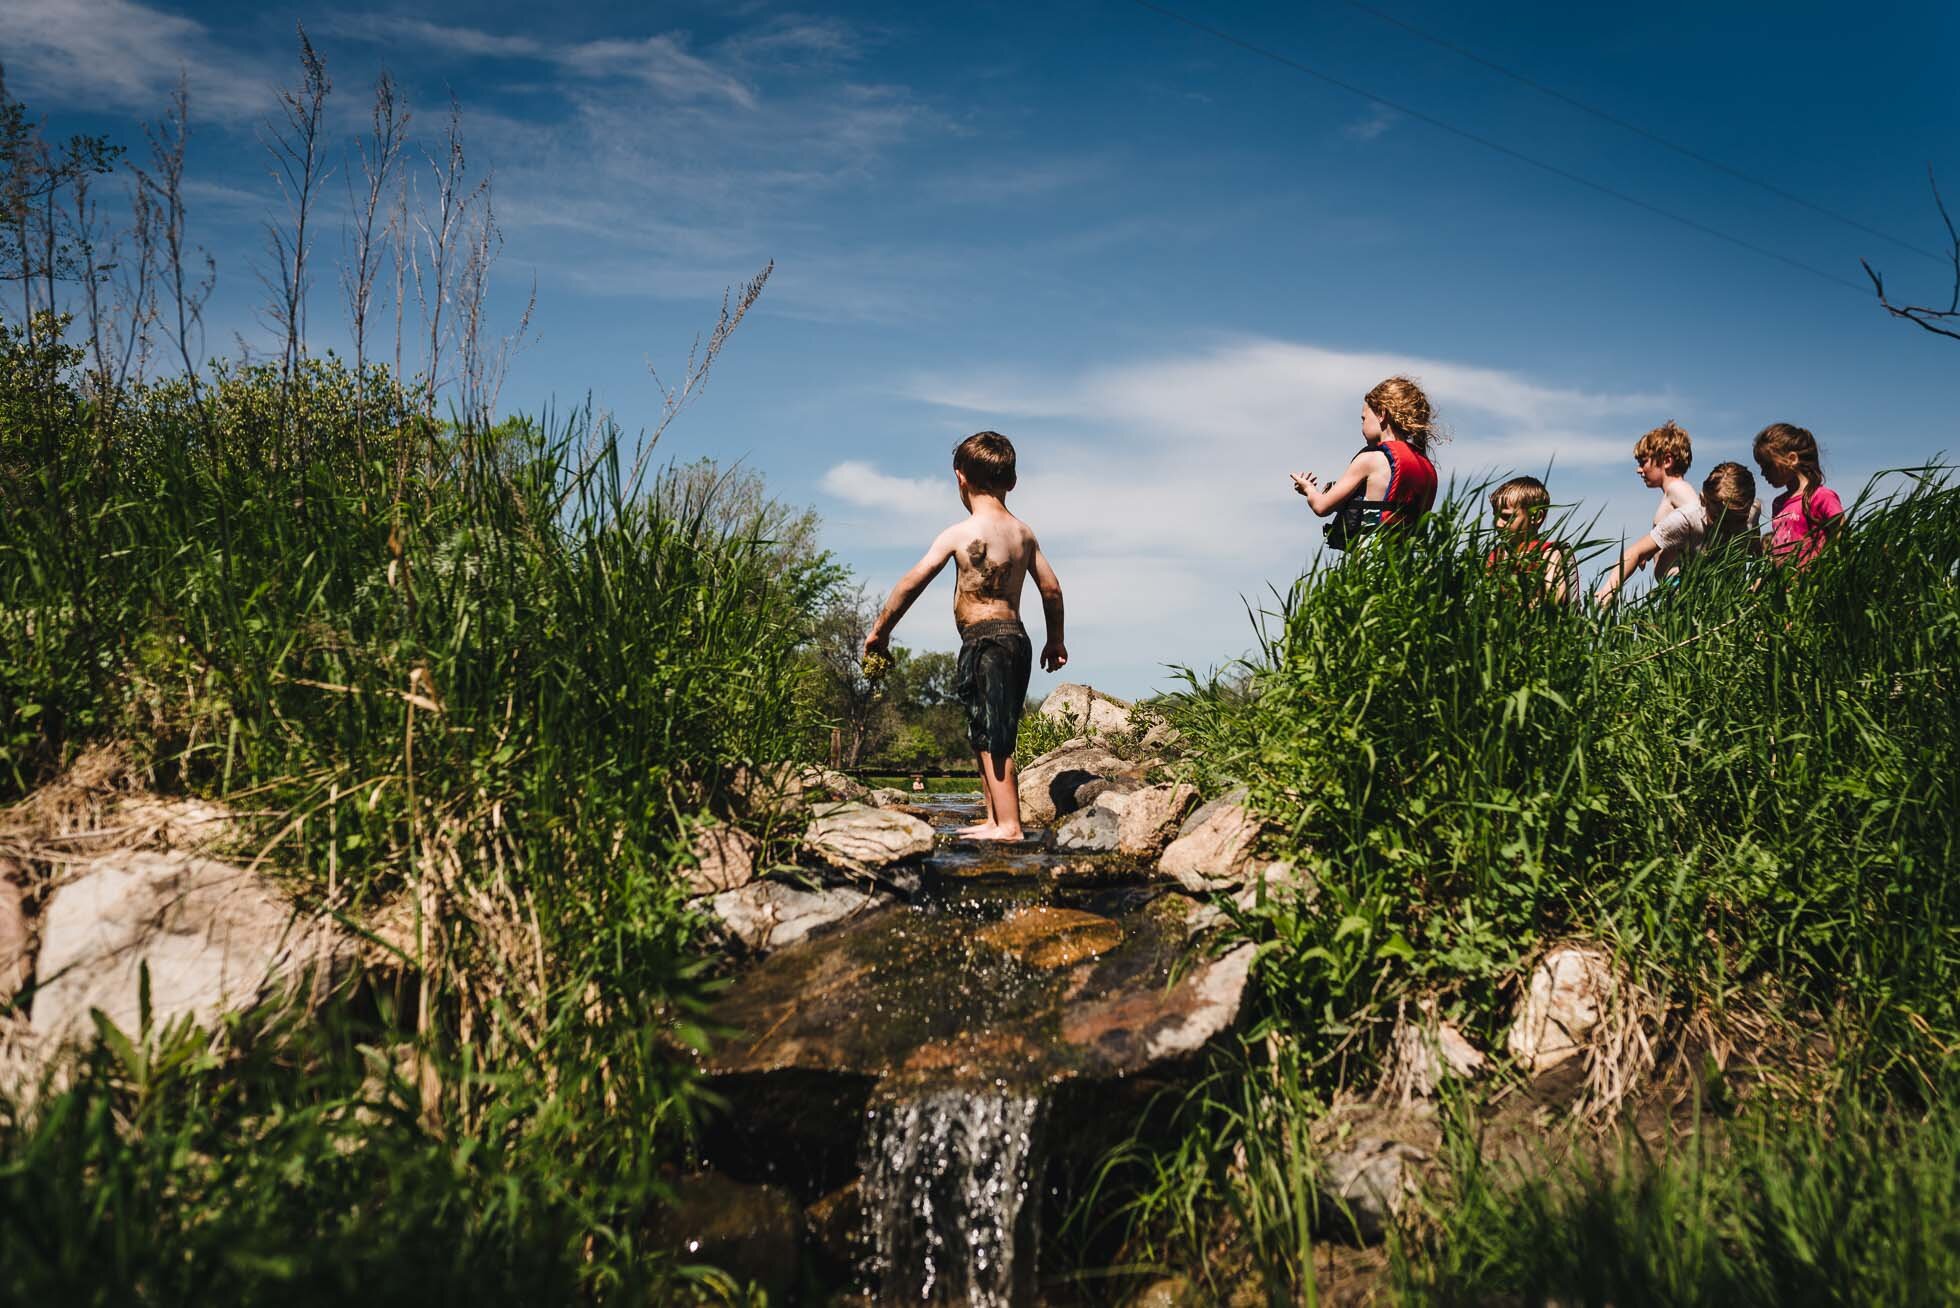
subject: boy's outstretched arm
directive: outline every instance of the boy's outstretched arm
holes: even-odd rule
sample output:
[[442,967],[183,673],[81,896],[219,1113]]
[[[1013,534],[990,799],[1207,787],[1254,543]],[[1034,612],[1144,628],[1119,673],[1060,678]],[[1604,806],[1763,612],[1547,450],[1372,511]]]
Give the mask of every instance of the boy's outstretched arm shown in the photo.
[[888,653],[887,647],[892,631],[918,596],[943,568],[952,555],[954,528],[948,528],[935,539],[922,558],[898,582],[866,637],[864,647],[866,652]]
[[1650,532],[1626,547],[1620,560],[1602,582],[1595,596],[1596,603],[1603,607],[1611,603],[1624,582],[1660,552],[1660,547]]
[[1063,596],[1059,580],[1037,544],[1034,555],[1032,569],[1033,578],[1041,598],[1046,628],[1046,639],[1040,658],[1042,669],[1051,673],[1063,667],[1069,660],[1064,641],[1064,611]]

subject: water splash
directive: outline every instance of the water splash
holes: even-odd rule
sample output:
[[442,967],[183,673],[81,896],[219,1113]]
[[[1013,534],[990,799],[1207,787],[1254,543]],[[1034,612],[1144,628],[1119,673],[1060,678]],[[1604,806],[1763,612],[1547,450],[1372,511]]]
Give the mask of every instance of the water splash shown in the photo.
[[1010,1308],[1031,1298],[1038,1222],[1027,1201],[1035,1185],[1043,1101],[1038,1094],[991,1088],[944,1088],[872,1103],[868,1113],[861,1194],[873,1249],[872,1274],[882,1304],[959,1304],[974,1308]]

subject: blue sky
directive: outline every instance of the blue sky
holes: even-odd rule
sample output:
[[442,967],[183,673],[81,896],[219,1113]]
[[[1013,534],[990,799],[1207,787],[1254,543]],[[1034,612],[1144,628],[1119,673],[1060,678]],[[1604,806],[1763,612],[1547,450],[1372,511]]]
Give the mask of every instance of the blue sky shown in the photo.
[[[181,69],[192,88],[197,234],[220,261],[210,347],[259,340],[261,221],[276,201],[255,132],[292,69],[292,24],[304,20],[334,75],[333,132],[351,139],[383,65],[404,84],[427,141],[454,90],[473,169],[491,170],[504,247],[494,308],[508,325],[536,277],[538,313],[502,396],[508,409],[592,400],[632,429],[656,420],[650,362],[671,376],[731,285],[775,259],[777,272],[696,406],[667,433],[667,454],[747,461],[782,495],[821,511],[829,544],[878,590],[958,511],[947,464],[953,441],[982,426],[1005,430],[1020,447],[1023,489],[1011,500],[1039,532],[1069,594],[1071,677],[1130,694],[1166,683],[1164,664],[1221,664],[1251,643],[1243,602],[1296,575],[1320,537],[1286,473],[1337,470],[1358,443],[1358,396],[1393,370],[1421,377],[1456,435],[1440,462],[1461,479],[1547,468],[1555,496],[1614,532],[1643,530],[1652,502],[1631,471],[1632,439],[1669,416],[1695,434],[1697,476],[1774,419],[1813,427],[1846,498],[1874,470],[1954,449],[1960,346],[1887,318],[1863,290],[1862,255],[1923,300],[1951,284],[1937,262],[1794,205],[1529,89],[1341,0],[1287,6],[1180,0],[1169,7],[1426,114],[1821,270],[1849,287],[1693,231],[1196,32],[1128,0],[802,9],[763,4],[310,6],[13,0],[0,7],[0,54],[12,89],[60,130],[101,130],[135,146]],[[1950,88],[1960,9],[1950,3],[1460,7],[1431,0],[1380,0],[1393,16],[1874,229],[1937,252],[1943,239],[1924,181],[1929,161],[1960,190],[1960,102]],[[952,647],[944,578],[899,631],[901,643]],[[323,273],[312,294],[315,348],[345,339],[334,278]]]

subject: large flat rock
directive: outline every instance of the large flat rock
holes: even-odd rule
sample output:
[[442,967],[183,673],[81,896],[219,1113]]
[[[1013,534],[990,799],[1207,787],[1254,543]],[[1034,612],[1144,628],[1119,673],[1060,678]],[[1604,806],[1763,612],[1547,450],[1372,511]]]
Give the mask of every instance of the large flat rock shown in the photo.
[[130,851],[73,866],[49,898],[41,923],[42,946],[35,966],[39,984],[32,1001],[33,1031],[49,1044],[94,1037],[90,1009],[97,1009],[126,1034],[139,1030],[139,977],[147,966],[154,1025],[160,1027],[185,1016],[208,1026],[227,1013],[244,1009],[308,969],[330,970],[356,957],[355,943],[324,921],[302,915],[263,877],[235,866],[183,852]]
[[934,831],[928,822],[909,814],[856,803],[838,803],[817,808],[804,835],[805,845],[825,863],[842,870],[859,872],[877,870],[908,859],[923,857],[934,849]]

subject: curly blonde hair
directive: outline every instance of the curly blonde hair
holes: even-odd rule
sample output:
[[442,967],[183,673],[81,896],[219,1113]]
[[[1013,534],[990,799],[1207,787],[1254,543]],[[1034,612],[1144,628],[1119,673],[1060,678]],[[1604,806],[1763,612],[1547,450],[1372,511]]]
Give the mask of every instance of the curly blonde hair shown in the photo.
[[1674,475],[1684,475],[1692,463],[1692,445],[1689,433],[1671,419],[1640,437],[1634,447],[1635,459],[1646,459],[1658,463]]
[[1403,375],[1396,375],[1382,381],[1367,393],[1364,402],[1392,428],[1396,435],[1426,455],[1431,444],[1443,442],[1447,437],[1437,425],[1429,399],[1415,380]]

